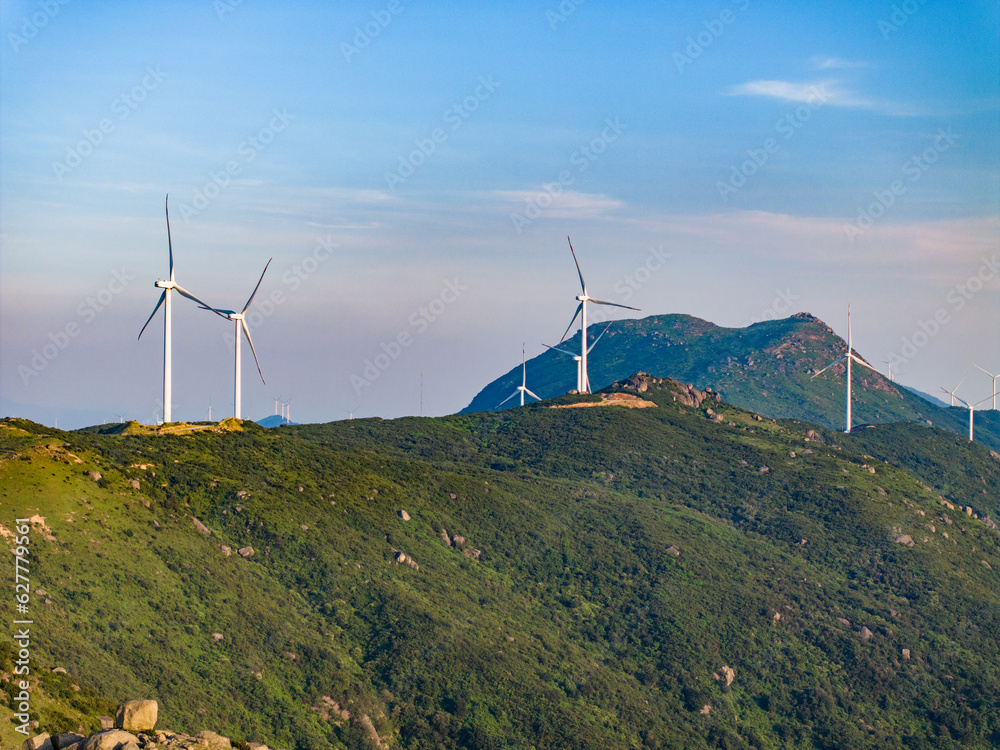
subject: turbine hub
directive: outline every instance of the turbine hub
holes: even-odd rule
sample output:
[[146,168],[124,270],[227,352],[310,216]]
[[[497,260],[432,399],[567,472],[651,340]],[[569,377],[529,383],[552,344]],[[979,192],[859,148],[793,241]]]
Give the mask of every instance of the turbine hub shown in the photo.
[[158,280],[154,283],[154,287],[158,288],[167,289],[172,289],[176,287],[175,282],[167,280]]

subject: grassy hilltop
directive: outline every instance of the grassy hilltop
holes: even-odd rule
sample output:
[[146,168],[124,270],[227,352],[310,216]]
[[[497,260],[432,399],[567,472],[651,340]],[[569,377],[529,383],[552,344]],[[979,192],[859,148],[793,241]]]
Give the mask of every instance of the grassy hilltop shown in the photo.
[[[797,421],[771,421],[669,381],[637,377],[609,388],[617,402],[648,402],[647,409],[605,405],[607,395],[564,397],[522,409],[430,419],[359,420],[267,430],[251,423],[168,434],[139,429],[66,433],[11,418],[0,423],[0,522],[8,531],[15,517],[37,516],[32,530],[35,704],[44,729],[74,729],[129,697],[158,699],[162,725],[186,732],[211,728],[235,738],[304,749],[388,747],[398,748],[986,748],[1000,745],[1000,534],[987,524],[1000,515],[1000,459],[984,448],[939,430],[909,425],[871,427],[849,436]],[[0,746],[15,747],[8,685],[0,682]],[[4,641],[0,672],[11,672],[12,646]],[[0,612],[9,623],[13,601],[5,597]]]

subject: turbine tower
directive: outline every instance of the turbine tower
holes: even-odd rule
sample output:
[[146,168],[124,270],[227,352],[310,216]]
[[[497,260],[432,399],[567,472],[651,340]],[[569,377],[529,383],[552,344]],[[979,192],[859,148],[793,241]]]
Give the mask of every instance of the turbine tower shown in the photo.
[[526,365],[524,343],[522,343],[522,385],[517,387],[514,392],[503,401],[495,407],[495,410],[499,408],[512,398],[520,393],[520,405],[524,407],[525,401],[525,393],[529,394],[540,402],[542,399],[526,387]]
[[1000,374],[993,374],[987,371],[983,368],[975,364],[970,362],[975,367],[990,376],[993,380],[993,389],[994,393],[992,397],[993,401],[992,409],[995,410],[997,409],[996,401],[997,389],[997,380],[1000,379]]
[[845,360],[847,361],[846,370],[847,381],[846,410],[846,426],[845,433],[850,433],[852,428],[852,404],[851,400],[852,386],[852,370],[851,363],[853,361],[870,369],[874,372],[878,372],[877,370],[853,352],[852,342],[851,321],[850,304],[848,307],[848,334],[847,349],[845,354],[812,376],[814,379],[827,370]]
[[592,302],[596,304],[619,307],[638,311],[639,309],[625,305],[592,298],[588,295],[583,277],[569,237],[567,237],[581,284],[582,294],[575,297],[580,302],[572,320],[561,338],[560,343],[565,339],[566,335],[575,323],[578,315],[581,319],[581,337],[580,386],[578,390],[589,393],[590,389],[587,362],[587,355],[589,351],[587,343],[587,303]]
[[163,380],[163,422],[168,423],[172,421],[171,405],[172,391],[172,354],[171,291],[175,291],[181,295],[190,299],[204,308],[217,312],[210,306],[188,292],[175,282],[174,267],[169,222],[168,199],[167,195],[165,206],[168,240],[169,268],[169,280],[156,280],[154,287],[164,289],[158,302],[150,316],[140,331],[139,338],[160,307],[164,305],[164,357]]
[[[577,391],[582,392],[584,387],[582,381],[582,368],[581,366],[582,360],[581,356],[561,348],[543,344],[543,346],[573,358],[577,365]],[[601,333],[587,349],[588,355],[614,322],[612,320]],[[589,391],[589,381],[587,385]]]
[[236,419],[241,419],[241,327],[250,345],[261,380],[265,384],[250,333],[245,320],[245,315],[257,292],[272,258],[267,263],[256,286],[242,310],[238,313],[232,310],[216,310],[203,305],[203,309],[208,309],[224,318],[234,321],[235,329],[234,399],[234,415]]
[[974,414],[975,408],[995,398],[998,394],[995,392],[981,401],[975,404],[970,404],[959,397],[954,396],[953,392],[948,391],[942,387],[941,389],[943,392],[952,394],[959,402],[969,410],[969,440],[973,442],[974,426]]

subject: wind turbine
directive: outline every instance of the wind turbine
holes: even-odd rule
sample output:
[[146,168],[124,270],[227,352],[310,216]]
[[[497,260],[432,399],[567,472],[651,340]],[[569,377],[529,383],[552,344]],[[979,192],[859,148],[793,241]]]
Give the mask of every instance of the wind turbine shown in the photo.
[[171,291],[175,291],[181,295],[190,299],[205,308],[217,312],[216,310],[188,292],[175,282],[174,267],[169,223],[168,194],[165,207],[168,237],[169,271],[169,280],[156,280],[154,287],[164,289],[152,313],[140,331],[139,338],[160,307],[164,305],[164,357],[163,380],[163,403],[164,407],[163,422],[167,423],[172,421],[171,407],[172,387],[172,358]]
[[812,376],[814,379],[827,370],[845,360],[847,361],[846,370],[847,379],[846,412],[846,426],[845,433],[850,433],[852,426],[852,405],[851,401],[852,385],[852,369],[851,365],[852,361],[856,362],[868,368],[877,373],[877,370],[853,352],[852,342],[851,321],[850,304],[848,307],[848,334],[847,349],[845,354]]
[[117,414],[116,412],[115,416],[119,417],[119,423],[124,423],[125,419],[124,418],[127,414],[128,413],[128,409],[127,409],[121,414]]
[[888,374],[890,382],[894,383],[893,372],[892,373],[893,365],[893,361],[888,361],[882,360],[881,362],[888,365]]
[[957,397],[956,394],[957,390],[965,379],[968,373],[966,373],[953,390],[949,391],[942,387],[943,391],[951,396],[951,406],[955,406]]
[[522,385],[517,387],[514,392],[494,408],[498,409],[504,404],[512,398],[520,393],[520,405],[524,407],[525,401],[525,393],[529,394],[540,402],[542,399],[526,387],[526,365],[524,343],[522,343]]
[[359,408],[361,404],[357,404],[353,409],[349,410],[345,409],[341,409],[341,411],[343,411],[349,415],[349,420],[353,420],[354,419],[353,415],[355,411]]
[[251,336],[245,320],[245,315],[257,292],[272,258],[267,263],[256,286],[242,310],[238,313],[232,310],[219,310],[203,305],[203,309],[208,309],[224,318],[234,321],[235,327],[234,406],[234,414],[237,419],[241,419],[241,328],[247,339],[254,357],[262,383],[266,383],[263,378]]
[[973,442],[974,416],[974,409],[990,400],[995,398],[998,394],[995,392],[981,401],[975,404],[970,404],[959,397],[954,396],[953,392],[948,391],[942,387],[941,390],[946,393],[950,393],[964,406],[968,408],[969,412],[969,440]]
[[208,410],[208,421],[212,423],[212,399],[210,396],[210,400]]
[[997,409],[996,402],[997,380],[1000,379],[1000,374],[995,375],[987,371],[983,368],[975,364],[970,362],[973,366],[982,371],[988,375],[993,379],[993,389],[994,393],[992,397],[993,401],[992,409],[995,410]]
[[[582,375],[582,366],[581,368],[582,359],[580,355],[576,355],[569,351],[561,348],[543,344],[543,345],[550,349],[566,355],[572,357],[577,364],[577,391],[583,392]],[[614,322],[612,320],[601,333],[587,349],[588,355]],[[587,385],[589,391],[589,381]]]
[[575,298],[580,302],[572,320],[561,338],[560,343],[565,339],[566,335],[572,327],[579,315],[581,319],[581,337],[580,386],[579,391],[590,393],[587,363],[587,355],[589,351],[587,343],[587,302],[592,302],[596,304],[619,307],[637,311],[639,309],[625,305],[606,301],[590,297],[587,293],[585,282],[569,237],[567,237],[582,287],[582,294]]

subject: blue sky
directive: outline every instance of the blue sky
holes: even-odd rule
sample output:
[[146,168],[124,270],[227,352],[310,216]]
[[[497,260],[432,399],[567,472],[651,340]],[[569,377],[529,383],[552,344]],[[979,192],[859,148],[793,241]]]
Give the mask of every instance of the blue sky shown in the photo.
[[[243,412],[257,418],[273,412],[274,397],[290,398],[296,421],[419,413],[422,373],[424,414],[457,412],[486,383],[515,366],[522,340],[533,357],[562,333],[574,309],[578,283],[564,237],[572,235],[591,294],[642,308],[641,315],[684,312],[732,327],[805,309],[846,334],[846,305],[853,304],[856,348],[873,363],[893,358],[898,379],[930,392],[970,374],[959,395],[986,397],[990,380],[967,362],[1000,372],[1000,89],[1000,11],[994,2],[757,3],[753,0],[606,4],[595,2],[469,4],[406,0],[285,4],[229,0],[168,3],[35,2],[0,3],[0,395],[4,410],[70,426],[121,415],[153,420],[161,396],[162,322],[135,338],[159,297],[151,283],[168,274],[163,198],[169,192],[177,281],[217,307],[241,308],[269,257],[273,259],[249,319],[267,386],[243,359]],[[184,420],[227,414],[232,405],[232,328],[184,299],[174,306],[174,413]],[[389,365],[365,376],[366,363],[384,353]]]

